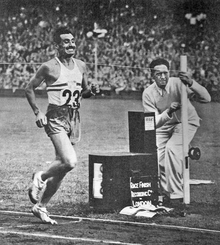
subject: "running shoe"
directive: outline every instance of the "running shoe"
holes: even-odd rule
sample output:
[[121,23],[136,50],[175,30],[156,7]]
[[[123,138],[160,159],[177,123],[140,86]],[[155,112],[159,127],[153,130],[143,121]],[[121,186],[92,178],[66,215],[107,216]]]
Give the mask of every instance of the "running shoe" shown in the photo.
[[32,183],[31,187],[29,188],[28,193],[30,199],[33,204],[36,204],[38,202],[40,195],[40,194],[44,187],[46,183],[46,181],[42,181],[41,177],[42,173],[42,171],[39,172],[35,173],[34,173],[32,177],[33,182]]
[[39,207],[38,204],[37,205],[36,203],[32,209],[32,213],[44,223],[55,225],[57,224],[57,222],[49,217],[49,214],[45,207]]

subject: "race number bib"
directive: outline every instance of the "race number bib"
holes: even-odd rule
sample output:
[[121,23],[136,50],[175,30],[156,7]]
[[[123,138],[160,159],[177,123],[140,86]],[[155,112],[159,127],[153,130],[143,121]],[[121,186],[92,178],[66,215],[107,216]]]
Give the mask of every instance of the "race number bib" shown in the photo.
[[74,108],[80,108],[81,91],[81,87],[79,86],[72,86],[69,88],[65,89],[61,91],[60,97],[61,105],[68,105]]

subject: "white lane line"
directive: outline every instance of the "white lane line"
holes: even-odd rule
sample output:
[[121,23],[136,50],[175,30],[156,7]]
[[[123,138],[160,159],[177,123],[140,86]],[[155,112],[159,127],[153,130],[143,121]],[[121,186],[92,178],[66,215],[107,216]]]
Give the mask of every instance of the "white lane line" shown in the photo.
[[53,235],[45,233],[34,233],[22,232],[14,230],[0,230],[0,234],[11,234],[23,236],[28,236],[41,238],[56,239],[74,241],[85,242],[90,243],[88,242],[99,243],[111,244],[128,245],[141,245],[143,244],[135,243],[126,243],[117,241],[107,240],[95,239],[85,238],[75,237],[65,236]]
[[74,223],[74,224],[77,223],[84,221],[81,219],[78,220],[70,221],[67,222],[69,223],[65,222],[58,222],[58,225],[64,225],[69,224],[67,225]]
[[[216,234],[220,234],[220,230],[214,230],[202,228],[197,228],[181,226],[171,225],[167,225],[152,223],[134,222],[117,220],[103,219],[90,218],[82,217],[69,216],[55,215],[50,215],[51,217],[56,218],[72,220],[83,220],[87,221],[100,222],[114,224],[120,224],[136,226],[149,227],[161,228],[168,229],[185,231],[194,232],[207,233]],[[34,214],[30,213],[24,212],[11,211],[7,211],[3,210],[2,212],[0,209],[0,213],[11,214],[17,214],[22,215],[31,216]]]
[[[36,226],[32,224],[33,225],[19,225],[11,226],[13,225],[7,226],[8,229],[9,228],[26,228],[29,227],[27,228],[32,227],[32,228]],[[1,227],[0,228],[1,229],[5,229],[6,227]],[[4,223],[3,225],[5,225]]]

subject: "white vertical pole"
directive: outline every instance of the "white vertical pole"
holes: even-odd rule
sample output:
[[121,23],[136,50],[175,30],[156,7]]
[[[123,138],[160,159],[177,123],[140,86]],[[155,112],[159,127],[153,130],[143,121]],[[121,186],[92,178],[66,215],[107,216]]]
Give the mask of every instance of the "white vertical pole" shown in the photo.
[[[183,192],[184,196],[183,199],[185,204],[189,204],[190,202],[190,193],[189,174],[189,158],[188,153],[189,149],[188,142],[188,111],[187,100],[188,102],[187,94],[187,90],[186,86],[182,82],[181,101],[181,105],[182,113],[181,117],[182,125],[182,137],[183,147],[182,145],[183,153]],[[187,70],[187,56],[183,55],[181,56],[180,57],[180,70],[186,72]]]
[[97,72],[98,60],[97,55],[97,51],[98,47],[97,38],[95,38],[95,82],[97,82],[98,77]]

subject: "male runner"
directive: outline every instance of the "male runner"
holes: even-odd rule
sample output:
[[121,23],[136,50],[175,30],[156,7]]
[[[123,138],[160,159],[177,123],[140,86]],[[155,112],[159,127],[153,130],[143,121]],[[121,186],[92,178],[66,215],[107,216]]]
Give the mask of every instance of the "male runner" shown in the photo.
[[[57,191],[63,179],[68,172],[73,169],[77,161],[76,153],[70,139],[71,134],[76,131],[74,127],[79,119],[79,110],[81,97],[86,99],[100,91],[98,85],[92,85],[90,88],[87,83],[86,66],[84,62],[74,58],[76,46],[74,37],[70,30],[62,27],[55,31],[54,36],[55,47],[57,51],[58,56],[42,64],[25,89],[27,99],[36,116],[36,125],[41,128],[44,127],[47,134],[50,138],[54,146],[56,155],[56,159],[47,170],[38,172],[33,175],[33,183],[29,190],[29,196],[31,201],[35,204],[32,209],[33,214],[37,217],[41,219],[44,223],[57,224],[57,222],[49,217],[46,206],[51,198]],[[36,102],[35,90],[43,81],[46,85],[49,104],[46,115],[41,111]]]
[[[179,72],[179,77],[169,77],[169,62],[162,58],[158,58],[150,62],[151,76],[154,83],[144,90],[142,98],[143,106],[145,112],[155,112],[156,126],[156,133],[158,152],[158,158],[160,177],[160,182],[163,192],[168,199],[170,201],[174,203],[182,202],[183,196],[183,183],[182,160],[182,133],[181,110],[181,87],[183,82],[187,87],[187,93],[189,98],[192,94],[196,94],[200,102],[210,102],[211,98],[206,89],[190,77],[189,73],[183,72]],[[200,125],[200,119],[194,107],[188,98],[187,102],[188,114],[188,143],[190,143]]]

